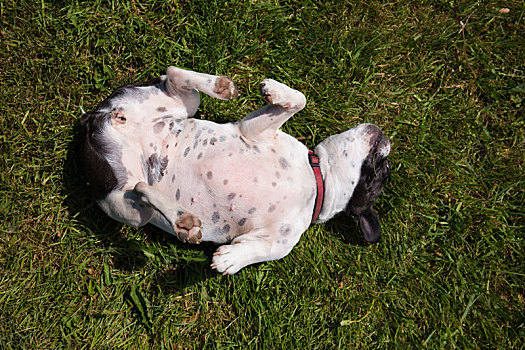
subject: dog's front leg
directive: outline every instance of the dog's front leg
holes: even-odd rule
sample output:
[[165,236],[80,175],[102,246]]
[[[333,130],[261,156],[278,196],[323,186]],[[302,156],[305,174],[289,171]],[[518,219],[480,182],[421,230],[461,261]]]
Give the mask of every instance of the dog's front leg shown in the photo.
[[238,91],[232,80],[225,76],[217,76],[205,74],[170,66],[167,70],[166,88],[169,94],[176,95],[185,94],[190,92],[193,90],[198,90],[212,97],[224,100],[227,100],[237,96]]
[[302,93],[272,79],[265,79],[260,85],[260,91],[263,98],[267,101],[268,105],[249,114],[238,123],[240,131],[244,136],[255,141],[268,142],[272,142],[278,129],[291,117],[296,113],[303,109],[306,103],[306,98]]
[[196,244],[200,243],[202,238],[201,226],[202,224],[199,218],[192,214],[185,212],[179,208],[175,207],[169,199],[163,194],[147,184],[143,182],[138,182],[134,188],[134,192],[141,196],[141,200],[148,204],[160,213],[170,224],[176,236],[183,242],[195,243]]

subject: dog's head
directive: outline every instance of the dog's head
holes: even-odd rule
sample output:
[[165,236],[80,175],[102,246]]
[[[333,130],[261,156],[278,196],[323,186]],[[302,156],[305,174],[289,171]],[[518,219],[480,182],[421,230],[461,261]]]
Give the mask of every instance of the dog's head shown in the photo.
[[379,220],[373,208],[374,203],[381,192],[390,173],[390,165],[387,157],[390,151],[390,142],[376,125],[370,124],[362,124],[345,132],[328,138],[316,147],[315,152],[319,155],[326,186],[325,201],[320,217],[320,221],[326,221],[338,213],[344,211],[355,218],[367,241],[373,243],[379,241],[381,229]]
[[152,174],[144,174],[144,170],[149,168],[143,164],[148,164],[155,160],[161,161],[159,157],[153,157],[160,149],[163,140],[170,134],[177,133],[181,131],[187,118],[194,115],[200,102],[199,95],[196,90],[190,98],[182,99],[176,92],[168,69],[168,75],[139,84],[128,85],[117,89],[93,111],[85,113],[81,118],[80,122],[83,127],[83,138],[81,144],[81,155],[84,171],[90,188],[98,201],[114,190],[121,189],[128,181],[128,177],[143,181]]

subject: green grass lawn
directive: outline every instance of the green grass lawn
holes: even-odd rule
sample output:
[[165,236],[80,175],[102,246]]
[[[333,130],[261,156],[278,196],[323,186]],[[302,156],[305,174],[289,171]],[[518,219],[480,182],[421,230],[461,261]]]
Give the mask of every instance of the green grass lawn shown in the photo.
[[[521,1],[293,1],[100,1],[5,1],[0,1],[0,176],[0,348],[128,348],[355,349],[396,348],[525,349],[524,206],[525,4]],[[328,136],[367,121],[379,125],[392,142],[392,176],[376,207],[384,227],[380,244],[365,245],[353,221],[343,215],[326,224],[310,227],[290,255],[281,260],[248,267],[233,276],[221,276],[209,268],[213,246],[192,247],[151,226],[137,229],[122,226],[105,216],[84,188],[76,150],[81,110],[90,110],[118,86],[163,74],[168,65],[232,77],[242,91],[237,99],[225,102],[202,97],[200,117],[219,122],[236,121],[262,104],[257,84],[269,76],[305,93],[308,106],[282,128],[312,147]]]

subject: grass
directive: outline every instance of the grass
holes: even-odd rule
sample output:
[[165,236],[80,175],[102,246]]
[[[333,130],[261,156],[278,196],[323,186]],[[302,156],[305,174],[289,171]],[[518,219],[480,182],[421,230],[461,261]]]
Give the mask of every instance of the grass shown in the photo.
[[[525,82],[524,7],[521,1],[310,1],[144,1],[40,2],[3,0],[0,4],[0,137],[1,141],[0,226],[0,348],[169,348],[318,349],[405,348],[525,349],[524,252],[524,96]],[[365,121],[378,124],[392,140],[393,175],[377,206],[383,225],[383,239],[378,245],[365,245],[352,221],[342,216],[327,224],[310,227],[290,255],[279,261],[252,266],[231,277],[220,276],[208,267],[214,246],[188,246],[150,226],[134,230],[112,221],[99,210],[83,186],[76,150],[80,109],[90,110],[116,87],[162,74],[169,64],[199,71],[232,76],[243,92],[237,100],[225,102],[203,97],[201,117],[220,122],[234,121],[263,104],[256,87],[264,77],[276,78],[305,93],[309,104],[282,128],[312,147],[326,137]]]

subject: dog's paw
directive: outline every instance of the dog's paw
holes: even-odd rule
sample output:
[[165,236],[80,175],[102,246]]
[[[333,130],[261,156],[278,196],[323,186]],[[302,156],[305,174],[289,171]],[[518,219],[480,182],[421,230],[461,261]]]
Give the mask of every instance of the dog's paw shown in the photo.
[[298,91],[292,89],[286,85],[278,82],[272,79],[265,79],[260,85],[260,91],[262,96],[266,101],[268,103],[272,105],[277,105],[287,109],[292,107],[293,108],[303,108],[305,104],[306,100],[303,94]]
[[224,275],[233,274],[239,271],[243,266],[236,264],[236,260],[239,260],[236,256],[236,251],[238,247],[231,245],[221,245],[216,251],[213,256],[211,267]]
[[220,98],[226,100],[236,97],[238,94],[238,90],[232,80],[227,77],[223,76],[216,78],[214,91],[219,97]]
[[189,213],[184,213],[176,220],[174,229],[177,237],[183,242],[187,242],[191,243],[196,244],[200,243],[202,238],[201,226],[202,224],[200,219],[194,215]]

